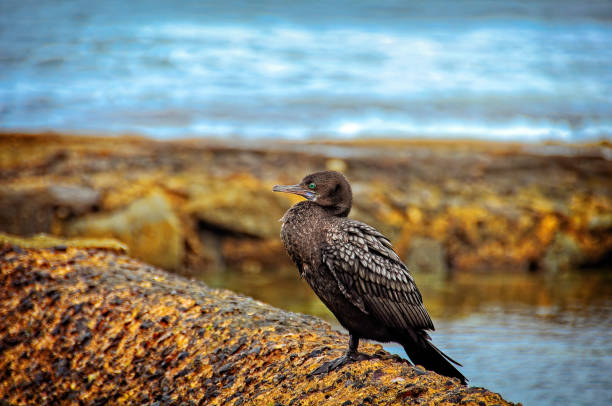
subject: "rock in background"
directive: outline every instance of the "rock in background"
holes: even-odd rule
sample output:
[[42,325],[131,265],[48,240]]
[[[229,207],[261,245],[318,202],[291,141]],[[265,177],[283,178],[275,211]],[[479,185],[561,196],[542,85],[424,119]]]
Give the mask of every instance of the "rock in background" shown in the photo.
[[83,137],[79,136],[0,134],[0,230],[25,235],[46,232],[61,236],[71,235],[119,238],[130,247],[132,255],[156,265],[184,273],[208,267],[273,267],[289,262],[278,237],[280,216],[297,199],[270,192],[275,183],[295,183],[309,172],[328,168],[342,170],[353,183],[355,196],[352,216],[376,226],[391,238],[399,255],[417,267],[431,268],[435,272],[476,270],[487,271],[561,271],[582,266],[610,266],[612,241],[612,147],[607,143],[577,145],[492,143],[471,141],[364,140],[340,142],[257,142],[248,146],[211,140],[161,142],[139,137]]
[[183,229],[177,216],[163,193],[155,192],[148,196],[137,199],[125,207],[108,213],[91,214],[67,223],[64,228],[64,233],[68,236],[111,237],[121,241],[130,247],[131,254],[138,258],[146,259],[150,263],[171,270],[177,270],[182,267],[184,256],[184,244]]

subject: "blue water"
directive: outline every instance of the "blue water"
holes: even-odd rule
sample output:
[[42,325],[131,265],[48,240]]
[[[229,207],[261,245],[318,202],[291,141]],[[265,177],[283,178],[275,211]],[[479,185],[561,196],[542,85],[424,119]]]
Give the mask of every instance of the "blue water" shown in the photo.
[[[611,325],[609,316],[611,308],[609,302],[604,314],[595,314],[587,318],[579,316],[568,317],[564,320],[551,320],[535,313],[533,309],[524,307],[504,308],[484,308],[479,313],[460,320],[437,322],[437,332],[432,333],[436,345],[463,363],[462,373],[470,379],[470,386],[484,387],[501,395],[507,400],[528,405],[612,405],[612,379],[608,371],[612,370]],[[386,344],[389,351],[405,356],[403,349],[396,344]],[[583,310],[598,312],[599,308],[587,308]]]
[[0,129],[79,131],[109,133],[133,132],[163,138],[185,136],[281,137],[286,138],[378,136],[411,137],[465,137],[526,140],[558,139],[573,140],[612,138],[612,1],[518,1],[496,2],[474,1],[307,1],[219,2],[189,1],[41,1],[3,0],[0,4]]

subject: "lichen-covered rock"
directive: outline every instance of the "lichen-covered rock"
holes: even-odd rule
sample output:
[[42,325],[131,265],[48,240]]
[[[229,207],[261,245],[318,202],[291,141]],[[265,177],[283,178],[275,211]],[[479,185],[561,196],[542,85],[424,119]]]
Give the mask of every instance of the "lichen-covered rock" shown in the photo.
[[84,214],[90,211],[100,203],[100,193],[88,187],[60,183],[48,185],[43,183],[28,184],[0,186],[0,230],[21,235],[31,235],[37,233],[48,233],[54,231],[59,221],[70,217]]
[[83,217],[67,224],[64,232],[69,236],[108,237],[118,239],[128,246],[132,255],[155,265],[168,269],[180,269],[184,259],[184,250],[183,231],[179,220],[172,207],[161,193],[154,193],[146,197],[136,200],[124,208],[110,213],[94,214]]
[[278,221],[288,207],[288,201],[271,192],[271,186],[263,183],[249,174],[242,174],[228,177],[209,178],[204,182],[200,180],[189,186],[189,200],[185,205],[184,210],[211,228],[217,229],[225,233],[243,235],[261,238],[267,238],[278,237],[279,228]]
[[25,238],[0,232],[0,245],[13,245],[24,248],[35,249],[39,249],[52,248],[60,251],[69,247],[80,248],[97,248],[127,254],[129,251],[126,245],[117,240],[108,238],[58,238],[42,233],[31,237]]
[[[409,257],[415,236],[437,241],[443,248],[448,266],[455,271],[519,271],[549,269],[550,255],[561,251],[557,236],[562,235],[575,243],[580,255],[573,256],[568,266],[603,265],[612,251],[612,172],[610,143],[549,145],[545,144],[528,145],[475,141],[364,140],[264,143],[241,145],[202,140],[162,142],[134,137],[82,137],[53,135],[0,134],[0,230],[24,235],[43,231],[65,236],[66,224],[93,213],[110,217],[153,193],[162,195],[178,220],[184,252],[173,242],[169,263],[157,257],[159,250],[132,249],[133,253],[146,261],[185,272],[213,264],[260,265],[288,259],[269,247],[278,242],[279,219],[291,201],[270,192],[273,183],[295,183],[305,174],[328,167],[342,170],[353,184],[354,204],[351,216],[372,225],[389,237],[402,258]],[[225,249],[229,242],[249,248],[249,253]],[[19,190],[18,194],[2,201],[2,190]],[[42,203],[51,192],[53,204]],[[57,189],[56,185],[70,185],[71,189]]]
[[45,249],[28,249],[9,244],[0,244],[0,403],[14,405],[127,404],[272,405],[410,404],[431,405],[507,405],[501,397],[482,388],[468,388],[451,379],[411,366],[406,362],[381,350],[379,345],[363,344],[362,351],[379,354],[380,358],[353,364],[323,376],[308,375],[325,360],[338,356],[345,350],[348,337],[330,329],[329,325],[315,318],[283,311],[228,291],[210,289],[203,284],[166,273],[113,251],[62,246]]
[[577,266],[584,257],[579,245],[571,236],[559,232],[554,238],[547,250],[543,260],[542,266],[550,272],[557,272],[571,269]]

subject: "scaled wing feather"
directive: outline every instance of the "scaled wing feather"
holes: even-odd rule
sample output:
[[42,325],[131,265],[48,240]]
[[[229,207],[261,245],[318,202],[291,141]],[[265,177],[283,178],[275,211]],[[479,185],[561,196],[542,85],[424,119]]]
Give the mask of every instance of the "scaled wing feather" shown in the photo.
[[374,228],[363,223],[353,220],[346,220],[328,231],[327,239],[328,243],[322,248],[323,262],[334,276],[341,291],[348,300],[365,313],[373,315],[386,325],[400,330],[413,329],[434,329],[431,319],[423,305],[421,296],[411,275],[392,248],[390,241]]

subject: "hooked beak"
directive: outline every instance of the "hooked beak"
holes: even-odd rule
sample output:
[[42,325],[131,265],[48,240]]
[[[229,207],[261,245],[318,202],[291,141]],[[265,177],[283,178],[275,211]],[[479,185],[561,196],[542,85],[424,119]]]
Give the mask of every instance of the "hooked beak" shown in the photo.
[[304,189],[301,185],[298,184],[294,185],[276,185],[271,189],[275,192],[279,192],[296,194],[304,197],[309,200],[313,200],[315,197],[315,193],[309,190]]

